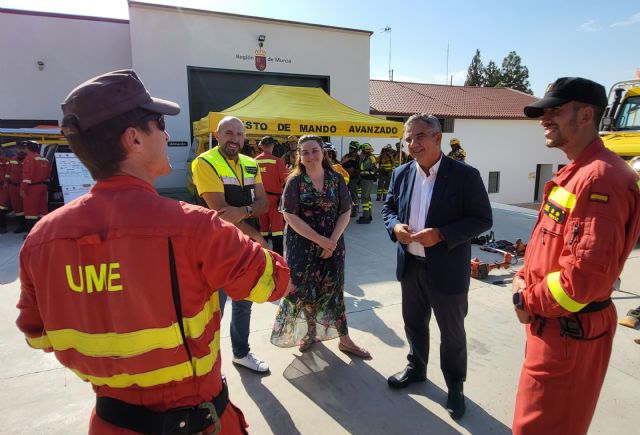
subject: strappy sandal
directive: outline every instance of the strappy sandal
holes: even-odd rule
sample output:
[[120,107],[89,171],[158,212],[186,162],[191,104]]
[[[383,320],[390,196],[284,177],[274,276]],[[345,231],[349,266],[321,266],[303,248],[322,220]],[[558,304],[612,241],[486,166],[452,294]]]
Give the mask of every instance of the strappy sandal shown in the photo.
[[339,341],[338,349],[344,353],[358,357],[364,359],[370,359],[372,358],[370,354],[366,349],[355,346],[353,347],[345,345]]
[[316,342],[316,340],[307,335],[308,336],[303,337],[300,344],[299,344],[298,348],[300,352],[304,352],[308,350],[311,346],[312,344]]

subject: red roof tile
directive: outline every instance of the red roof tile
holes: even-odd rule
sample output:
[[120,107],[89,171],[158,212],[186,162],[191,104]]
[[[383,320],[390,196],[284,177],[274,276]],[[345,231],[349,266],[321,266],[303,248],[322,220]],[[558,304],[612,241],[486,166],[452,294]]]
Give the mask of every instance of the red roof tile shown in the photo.
[[441,118],[506,119],[527,119],[523,113],[523,107],[537,101],[536,97],[508,88],[499,88],[443,85],[401,82],[393,82],[381,80],[370,80],[370,88],[369,97],[371,114],[405,116],[417,113],[429,113]]

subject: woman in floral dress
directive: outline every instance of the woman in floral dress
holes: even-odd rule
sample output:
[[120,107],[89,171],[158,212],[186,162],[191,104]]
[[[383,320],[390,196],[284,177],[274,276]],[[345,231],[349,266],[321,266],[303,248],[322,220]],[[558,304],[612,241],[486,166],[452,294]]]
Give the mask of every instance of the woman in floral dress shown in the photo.
[[351,199],[343,177],[334,171],[324,153],[322,138],[315,136],[302,136],[298,143],[299,157],[284,189],[281,207],[287,225],[285,231],[285,255],[291,271],[292,290],[287,297],[281,300],[271,338],[272,343],[281,347],[299,346],[299,351],[306,351],[314,342],[339,337],[339,349],[346,353],[365,358],[371,357],[368,352],[354,343],[348,334],[344,300],[344,277],[345,247],[343,233],[350,221]]

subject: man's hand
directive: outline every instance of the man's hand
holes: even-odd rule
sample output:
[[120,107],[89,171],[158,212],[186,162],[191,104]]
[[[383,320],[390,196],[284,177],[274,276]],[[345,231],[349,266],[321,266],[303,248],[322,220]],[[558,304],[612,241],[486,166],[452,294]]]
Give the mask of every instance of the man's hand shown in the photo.
[[395,224],[394,230],[393,230],[396,238],[400,243],[406,245],[412,242],[412,236],[414,233],[412,229],[406,224],[400,224]]
[[266,240],[261,234],[257,234],[259,235],[254,235],[250,236],[254,241],[260,244],[262,248],[269,249],[271,249],[270,248],[267,241]]
[[[524,279],[517,275],[513,277],[512,286],[512,295],[518,292],[521,292],[526,289],[526,283]],[[523,324],[528,324],[533,321],[533,317],[529,313],[514,306],[514,310],[519,321]]]
[[218,210],[219,217],[227,222],[235,225],[240,222],[244,219],[246,215],[246,211],[244,207],[225,206]]
[[439,229],[435,228],[426,228],[416,233],[411,236],[411,240],[419,243],[425,247],[431,247],[435,245],[444,239]]

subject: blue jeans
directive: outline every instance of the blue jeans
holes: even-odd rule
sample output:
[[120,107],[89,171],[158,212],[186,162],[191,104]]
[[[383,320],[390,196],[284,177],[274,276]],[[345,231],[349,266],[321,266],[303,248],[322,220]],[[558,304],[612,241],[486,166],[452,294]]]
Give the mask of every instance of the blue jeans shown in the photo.
[[[232,315],[230,327],[230,334],[232,345],[232,350],[235,358],[244,358],[250,351],[248,340],[250,329],[250,321],[252,302],[245,300],[232,301]],[[224,307],[228,296],[219,288],[219,297],[221,316],[224,314]]]

